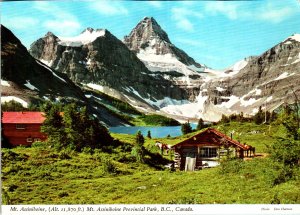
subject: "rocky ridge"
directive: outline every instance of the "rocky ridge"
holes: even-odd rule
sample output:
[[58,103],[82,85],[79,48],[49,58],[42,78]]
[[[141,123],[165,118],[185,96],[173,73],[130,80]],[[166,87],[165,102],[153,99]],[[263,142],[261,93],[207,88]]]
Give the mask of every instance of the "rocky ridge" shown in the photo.
[[[49,67],[47,65],[31,56],[18,38],[8,29],[5,26],[1,25],[1,103],[8,102],[12,100],[21,103],[24,107],[28,107],[31,103],[36,104],[40,102],[44,102],[49,100],[54,102],[58,101],[67,102],[76,102],[81,104],[87,106],[89,112],[97,117],[105,124],[110,126],[125,125],[125,121],[112,114],[107,109],[102,106],[95,106],[91,99],[88,99],[80,87],[76,86],[67,76],[66,74],[60,73]],[[55,36],[52,34],[48,34],[50,40],[56,40]],[[47,48],[50,50],[56,48],[52,46]],[[35,50],[38,52],[42,50]]]
[[[215,121],[219,120],[222,114],[229,114],[242,112],[246,115],[254,115],[260,106],[264,109],[272,110],[284,103],[292,103],[294,99],[294,92],[299,96],[299,63],[300,59],[299,52],[299,35],[291,36],[259,56],[245,58],[224,71],[216,71],[196,62],[184,52],[173,45],[167,34],[152,17],[145,17],[124,39],[123,43],[106,30],[99,30],[87,29],[79,36],[72,38],[62,38],[49,33],[31,45],[30,52],[35,58],[39,59],[58,71],[66,74],[74,81],[82,86],[96,89],[123,100],[145,112],[156,111],[180,120],[190,119],[195,121],[201,117],[206,120]],[[117,79],[121,83],[116,83]]]
[[[209,120],[216,121],[220,119],[222,114],[230,114],[243,112],[246,116],[254,115],[261,106],[264,111],[266,109],[271,111],[285,103],[295,103],[295,94],[300,96],[300,42],[299,33],[288,38],[265,52],[259,56],[254,57],[250,57],[238,62],[230,68],[218,73],[215,78],[210,79],[201,86],[200,92],[196,101],[184,106],[170,106],[162,109],[164,112],[175,115],[181,115],[192,118],[203,118]],[[192,110],[188,112],[187,109]]]
[[181,103],[182,99],[188,97],[186,91],[175,85],[171,81],[164,79],[162,75],[151,72],[145,66],[132,51],[131,51],[119,40],[108,31],[103,29],[96,30],[89,28],[76,37],[70,38],[58,37],[52,33],[48,33],[42,38],[33,43],[30,48],[31,55],[50,66],[52,68],[61,73],[67,74],[69,78],[76,83],[88,88],[92,88],[129,102],[141,110],[154,111],[170,98]]

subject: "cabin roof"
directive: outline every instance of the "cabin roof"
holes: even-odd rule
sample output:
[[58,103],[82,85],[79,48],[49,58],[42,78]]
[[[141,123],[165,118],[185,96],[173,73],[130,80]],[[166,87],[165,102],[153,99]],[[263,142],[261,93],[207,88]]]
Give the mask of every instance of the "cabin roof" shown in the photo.
[[9,123],[14,124],[12,123],[21,124],[41,124],[44,122],[45,118],[44,113],[42,112],[3,112],[2,119],[2,123]]
[[[213,134],[219,139],[223,138],[224,139],[230,144],[245,150],[249,149],[250,147],[249,145],[245,145],[237,141],[232,139],[226,135],[217,130],[213,128],[209,128],[187,139],[172,146],[172,148],[176,148],[174,147],[179,146],[187,144],[198,144],[200,139],[211,133]],[[218,143],[218,141],[213,138],[212,139],[213,143]]]

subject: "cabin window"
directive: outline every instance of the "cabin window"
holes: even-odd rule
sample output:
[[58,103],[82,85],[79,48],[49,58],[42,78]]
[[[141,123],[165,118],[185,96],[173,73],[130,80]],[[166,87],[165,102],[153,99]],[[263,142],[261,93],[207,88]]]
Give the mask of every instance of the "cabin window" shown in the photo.
[[26,139],[26,142],[30,143],[28,142],[33,142],[33,138],[29,137]]
[[200,151],[200,157],[207,158],[213,157],[217,157],[217,148],[201,148]]
[[40,141],[40,138],[34,138],[34,142],[39,141]]
[[25,129],[27,127],[23,124],[16,124],[16,129]]

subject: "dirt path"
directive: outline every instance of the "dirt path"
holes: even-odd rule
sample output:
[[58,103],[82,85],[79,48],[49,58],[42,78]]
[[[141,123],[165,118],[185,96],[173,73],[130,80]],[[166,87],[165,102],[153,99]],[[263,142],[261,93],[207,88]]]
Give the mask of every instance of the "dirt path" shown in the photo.
[[254,158],[264,158],[268,156],[268,153],[256,153],[254,157],[245,157],[244,160],[250,160]]

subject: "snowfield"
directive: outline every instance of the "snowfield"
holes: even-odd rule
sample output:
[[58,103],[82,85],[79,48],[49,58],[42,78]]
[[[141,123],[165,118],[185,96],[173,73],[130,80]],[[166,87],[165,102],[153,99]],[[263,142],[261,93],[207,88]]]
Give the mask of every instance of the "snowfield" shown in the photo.
[[74,37],[57,37],[60,39],[59,44],[63,46],[66,46],[79,47],[83,45],[85,45],[94,41],[99,37],[101,37],[105,36],[105,30],[101,29],[95,30],[89,30],[87,29],[79,35]]
[[26,80],[27,83],[25,84],[24,85],[28,88],[32,90],[36,90],[39,91],[39,89],[32,85],[29,81],[30,80]]
[[1,96],[1,103],[9,102],[10,101],[14,101],[20,103],[21,103],[22,106],[26,108],[28,107],[28,103],[22,99],[14,96]]
[[1,79],[1,86],[2,86],[10,87],[10,83],[9,85],[8,81],[4,80]]

